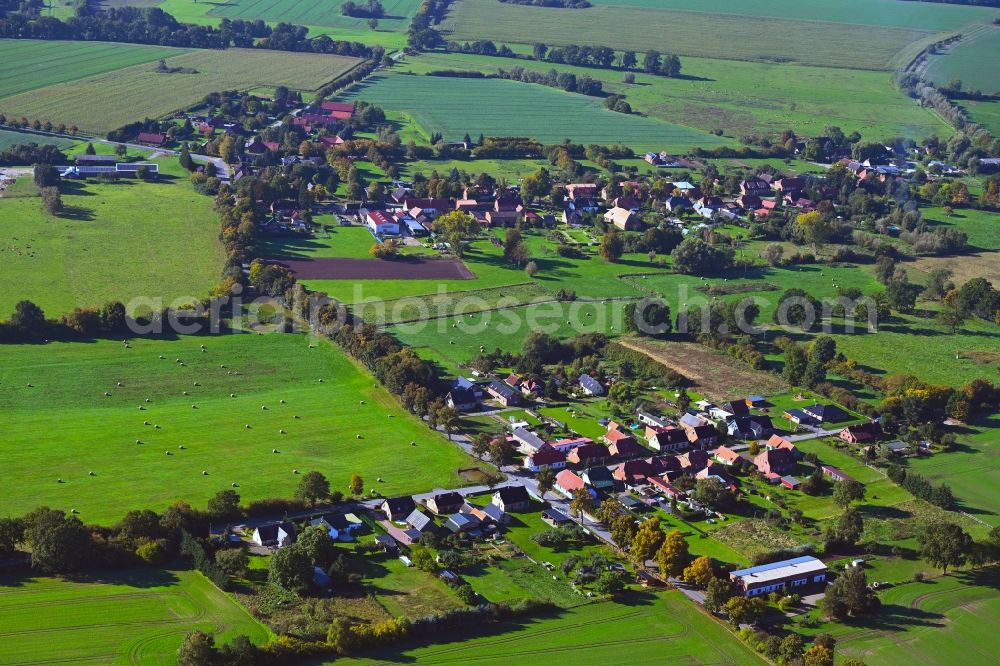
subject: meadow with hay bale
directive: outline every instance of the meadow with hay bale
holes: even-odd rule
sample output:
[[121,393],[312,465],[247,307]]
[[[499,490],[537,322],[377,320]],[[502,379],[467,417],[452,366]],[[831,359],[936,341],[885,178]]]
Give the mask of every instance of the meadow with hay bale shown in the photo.
[[[3,346],[0,370],[0,410],[4,415],[4,432],[0,447],[5,473],[5,508],[14,516],[44,505],[62,509],[76,508],[86,523],[111,524],[132,508],[162,509],[178,499],[200,507],[218,491],[237,483],[243,501],[292,495],[298,483],[294,469],[319,470],[329,478],[334,489],[345,488],[352,474],[384,478],[378,489],[389,496],[463,484],[458,471],[473,462],[456,447],[401,409],[396,401],[374,378],[328,341],[310,347],[310,339],[298,334],[228,335],[130,340],[128,347],[117,341]],[[394,416],[391,429],[385,426],[387,415]]]

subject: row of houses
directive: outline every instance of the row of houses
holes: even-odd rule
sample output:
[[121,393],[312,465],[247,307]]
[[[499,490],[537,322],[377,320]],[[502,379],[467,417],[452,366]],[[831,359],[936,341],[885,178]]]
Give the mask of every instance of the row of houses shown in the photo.
[[[444,534],[467,534],[472,537],[481,536],[485,533],[495,531],[508,522],[508,513],[526,511],[531,507],[531,498],[524,486],[508,486],[496,490],[492,495],[489,503],[479,506],[470,502],[461,494],[453,491],[438,493],[426,499],[422,509],[411,496],[388,498],[378,507],[386,518],[381,523],[390,537],[398,544],[408,546],[419,542],[427,533]],[[444,522],[440,526],[432,517],[437,517]]]

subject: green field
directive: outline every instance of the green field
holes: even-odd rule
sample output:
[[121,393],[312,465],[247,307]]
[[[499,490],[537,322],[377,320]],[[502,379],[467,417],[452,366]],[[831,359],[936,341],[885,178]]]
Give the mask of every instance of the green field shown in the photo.
[[933,663],[938,664],[988,662],[992,660],[990,648],[984,638],[1000,627],[1000,598],[997,594],[998,574],[995,568],[954,574],[919,583],[907,583],[878,594],[883,604],[879,613],[871,618],[841,625],[825,623],[807,633],[831,632],[837,640],[836,652],[841,658],[854,657],[871,664],[903,665],[917,663]]
[[[166,56],[167,66],[191,69],[198,73],[158,74],[150,63],[136,65],[129,63],[91,75],[80,75],[74,67],[74,61],[56,61],[51,72],[37,82],[23,81],[20,86],[33,85],[27,92],[0,94],[0,110],[9,116],[20,116],[78,126],[85,131],[103,133],[144,117],[159,117],[199,102],[206,94],[223,90],[244,90],[281,85],[304,91],[314,91],[360,62],[357,58],[320,54],[306,54],[249,49],[203,50],[158,49],[149,61]],[[107,45],[94,42],[19,42],[31,46],[11,52],[9,61],[21,69],[35,66],[35,49],[69,44],[84,58],[92,48],[101,58]],[[61,79],[62,83],[49,83]]]
[[995,63],[1000,52],[1000,27],[989,25],[983,25],[964,32],[965,38],[944,55],[931,56],[927,77],[939,84],[945,84],[954,79],[961,80],[965,89],[978,89],[987,94],[1000,93],[1000,70]]
[[789,128],[801,133],[818,136],[829,125],[839,126],[846,132],[856,131],[872,137],[948,135],[952,130],[936,116],[921,108],[892,85],[887,74],[882,72],[696,58],[684,58],[684,78],[674,79],[637,73],[635,84],[623,84],[621,72],[507,58],[445,53],[430,53],[404,61],[395,68],[418,73],[446,69],[490,72],[517,66],[543,72],[553,68],[599,79],[607,92],[624,95],[634,110],[658,119],[706,130],[723,129],[730,137],[767,131],[776,133]]
[[472,462],[455,447],[403,412],[393,397],[343,354],[326,342],[309,349],[307,337],[290,334],[256,334],[133,340],[130,349],[115,341],[5,346],[0,371],[0,408],[4,415],[3,457],[6,493],[3,510],[17,516],[40,505],[79,510],[83,521],[112,523],[130,508],[162,509],[178,498],[200,506],[213,494],[236,483],[244,500],[291,495],[300,479],[293,471],[321,470],[335,489],[344,489],[352,473],[361,473],[368,488],[390,495],[462,484],[457,471]]
[[968,113],[970,119],[974,122],[984,126],[994,135],[1000,134],[1000,101],[963,101],[959,103]]
[[[213,4],[207,15],[221,18],[250,20],[259,19],[277,22],[281,21],[298,25],[309,25],[358,30],[367,29],[367,19],[344,16],[341,12],[341,7],[346,0],[329,0],[319,3],[308,0],[232,0]],[[420,4],[420,0],[381,0],[387,16],[379,20],[379,27],[384,30],[405,30]]]
[[741,643],[722,625],[705,614],[678,592],[652,593],[633,592],[623,595],[621,601],[588,604],[560,612],[556,615],[506,623],[484,635],[476,636],[470,631],[450,642],[374,651],[365,659],[359,659],[354,663],[381,663],[392,662],[506,664],[550,664],[556,659],[583,664],[620,663],[625,653],[631,663],[746,664],[765,663]]
[[4,619],[0,632],[0,662],[8,664],[72,663],[77,664],[108,664],[112,663],[171,664],[176,663],[176,652],[188,630],[213,631],[218,645],[244,634],[258,645],[270,639],[270,632],[198,572],[184,571],[132,569],[121,573],[99,574],[71,581],[50,578],[0,579],[0,614]]
[[65,186],[62,198],[66,211],[57,218],[46,213],[30,179],[24,176],[15,184],[13,194],[0,200],[0,258],[5,268],[0,274],[0,318],[8,318],[18,300],[29,299],[40,305],[51,318],[69,312],[74,306],[98,306],[113,298],[125,302],[137,297],[162,298],[166,306],[176,297],[203,298],[218,281],[224,254],[218,239],[218,222],[209,197],[195,193],[187,182],[162,177],[158,182],[143,182],[130,179],[110,184],[75,183]]
[[637,116],[620,114],[604,109],[600,99],[563,91],[540,85],[502,80],[411,76],[391,73],[375,75],[338,97],[372,102],[390,109],[405,110],[427,130],[441,132],[447,139],[460,140],[464,134],[496,136],[531,136],[547,143],[559,143],[568,138],[580,143],[624,143],[638,149],[661,149],[682,150],[696,146],[711,147],[723,143],[722,139],[694,129]]
[[[453,6],[442,25],[449,39],[461,41],[483,39],[529,45],[538,42],[554,45],[604,45],[620,50],[630,49],[642,53],[651,48],[678,55],[772,62],[790,62],[822,66],[867,69],[890,69],[889,61],[909,43],[928,37],[943,26],[953,26],[992,14],[984,9],[951,13],[951,7],[928,8],[935,19],[908,21],[922,27],[893,26],[895,12],[905,14],[913,8],[893,2],[880,2],[881,11],[872,13],[872,22],[867,25],[806,20],[804,14],[812,15],[812,2],[790,12],[793,18],[725,13],[710,13],[632,6],[601,6],[583,10],[559,10],[501,3],[496,0],[461,0]],[[859,9],[849,12],[838,9],[843,3],[826,1],[827,11],[854,17],[867,14],[868,3],[854,0]],[[686,7],[699,6],[687,1]],[[822,40],[814,37],[821,30]],[[787,0],[782,5],[797,4]]]
[[590,0],[596,6],[628,7],[687,11],[714,14],[725,14],[782,19],[795,19],[887,27],[905,27],[936,31],[954,28],[969,22],[989,18],[993,12],[986,8],[925,3],[912,3],[900,4],[899,0],[811,0],[807,2],[795,0]]
[[993,526],[1000,525],[1000,503],[997,499],[995,490],[1000,482],[1000,418],[995,417],[959,430],[958,435],[959,445],[955,450],[926,457],[908,459],[908,466],[936,483],[944,482],[950,485],[959,501],[961,508],[983,521]]
[[264,237],[259,245],[261,257],[291,259],[338,257],[370,258],[369,250],[376,242],[367,227],[354,226],[350,227],[336,226],[337,222],[330,216],[316,216],[314,220],[316,224],[323,225],[323,229],[311,235]]
[[21,144],[36,143],[40,145],[51,144],[63,149],[75,144],[75,140],[41,135],[10,130],[0,129],[0,151],[14,145]]
[[[398,18],[404,16],[411,17],[419,3],[415,0],[383,0],[382,4],[387,9],[387,17],[379,20],[378,28],[373,31],[367,24],[367,19],[357,19],[341,15],[340,7],[345,0],[329,0],[323,3],[310,3],[303,0],[278,0],[269,3],[258,0],[236,0],[205,3],[194,0],[141,0],[145,3],[151,3],[174,16],[179,21],[201,25],[218,25],[224,19],[264,20],[272,26],[281,21],[301,24],[308,19],[322,22],[306,24],[310,38],[328,34],[334,40],[362,42],[369,45],[380,45],[388,49],[403,49],[406,44],[406,30],[409,24],[409,18]],[[126,4],[134,4],[129,0],[114,0]]]
[[0,59],[4,64],[4,76],[0,82],[0,99],[43,87],[68,82],[186,53],[185,49],[119,43],[47,41],[0,39]]

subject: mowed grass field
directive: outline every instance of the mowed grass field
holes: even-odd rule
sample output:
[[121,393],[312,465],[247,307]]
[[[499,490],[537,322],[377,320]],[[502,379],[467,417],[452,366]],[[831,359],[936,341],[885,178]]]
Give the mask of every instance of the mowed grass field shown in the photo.
[[7,664],[41,664],[45,663],[106,664],[114,663],[175,664],[177,651],[187,631],[198,630],[215,633],[217,645],[244,634],[259,645],[269,640],[270,632],[198,572],[133,569],[126,572],[104,574],[72,581],[49,578],[20,579],[16,581],[0,578],[0,614],[4,619],[0,632],[0,662]]
[[0,81],[0,99],[46,86],[70,81],[185,53],[186,49],[119,43],[0,39],[0,62],[3,62],[4,74]]
[[495,136],[531,136],[545,143],[559,143],[568,138],[579,143],[626,144],[637,149],[664,149],[681,150],[697,146],[710,148],[722,144],[725,140],[702,131],[652,119],[617,113],[604,109],[600,99],[539,85],[506,80],[433,77],[389,73],[374,76],[350,89],[338,98],[369,101],[389,109],[404,110],[429,131],[441,132],[446,139],[460,140],[464,134]]
[[858,658],[870,664],[904,665],[916,663],[945,664],[987,662],[993,661],[989,641],[984,639],[1000,629],[1000,596],[996,592],[1000,579],[994,566],[989,569],[952,573],[919,583],[907,583],[879,593],[883,606],[878,614],[851,624],[826,623],[808,633],[831,632],[837,640],[836,651],[840,658]]
[[507,58],[445,53],[428,53],[405,61],[395,68],[418,73],[448,69],[490,72],[517,66],[544,72],[553,68],[599,79],[607,92],[624,95],[634,110],[656,119],[706,130],[722,129],[732,136],[764,131],[779,132],[790,127],[800,132],[818,136],[829,125],[839,126],[846,132],[857,131],[868,137],[948,135],[952,130],[936,116],[921,108],[892,85],[888,74],[881,72],[686,57],[683,62],[685,78],[674,79],[637,73],[635,84],[623,84],[621,72]]
[[76,143],[73,139],[60,138],[2,129],[0,129],[0,150],[4,150],[14,145],[22,144],[35,143],[41,145],[48,144],[52,144],[64,149]]
[[[305,91],[313,91],[360,63],[356,58],[322,54],[306,54],[248,49],[206,50],[191,51],[175,50],[166,59],[168,66],[192,69],[198,73],[157,74],[154,63],[128,66],[88,76],[63,74],[65,81],[49,85],[43,81],[27,92],[0,97],[0,109],[9,116],[21,116],[78,125],[84,131],[103,133],[144,117],[159,117],[198,102],[207,94],[221,90],[241,90],[282,85]],[[30,48],[22,54],[19,50],[11,54],[12,62],[18,66],[34,64]],[[61,42],[44,42],[102,49],[108,45],[99,43]],[[57,66],[73,71],[73,61],[65,61]]]
[[376,381],[332,345],[294,334],[233,334],[175,339],[134,339],[130,349],[116,341],[9,346],[0,349],[0,408],[5,418],[0,453],[4,461],[4,515],[20,515],[41,505],[79,510],[82,521],[110,524],[134,507],[161,510],[178,499],[200,507],[219,490],[235,487],[245,502],[266,497],[291,497],[303,473],[318,469],[330,479],[332,487],[344,491],[352,473],[362,474],[368,488],[390,495],[461,485],[458,470],[472,463],[459,449],[406,413]]
[[722,625],[703,613],[678,591],[653,594],[634,592],[622,595],[619,602],[594,603],[576,607],[552,616],[526,619],[497,626],[486,635],[479,635],[473,630],[449,642],[376,651],[349,663],[385,663],[405,660],[431,664],[475,663],[480,664],[551,664],[554,660],[583,664],[620,663],[625,658],[632,663],[745,664],[766,663],[743,645]]
[[[944,18],[934,21],[913,21],[923,27],[898,27],[891,21],[892,11],[907,14],[907,4],[881,2],[880,21],[863,26],[848,22],[807,20],[815,3],[797,3],[802,6],[788,12],[795,18],[727,13],[733,8],[718,13],[686,11],[647,6],[612,6],[608,4],[581,10],[563,10],[502,3],[495,0],[461,0],[454,4],[442,26],[448,39],[461,41],[483,39],[522,44],[545,43],[549,45],[599,45],[642,53],[651,48],[678,55],[772,62],[790,62],[822,66],[867,69],[890,69],[889,61],[908,44],[926,37],[945,26],[955,26],[991,14],[985,11],[961,12],[949,21]],[[855,0],[856,11],[839,11],[848,20],[866,12],[867,3]],[[830,0],[824,3],[832,13],[842,4]],[[934,8],[945,18],[949,8]],[[687,8],[699,7],[701,3],[685,2]]]
[[19,178],[9,195],[0,199],[0,260],[5,268],[0,273],[0,318],[7,319],[18,301],[26,298],[40,305],[50,318],[65,314],[77,306],[99,306],[110,299],[126,302],[137,297],[162,298],[165,306],[178,297],[203,298],[218,281],[224,256],[218,237],[219,222],[212,209],[212,198],[196,193],[186,181],[162,179],[153,183],[129,179],[110,184],[77,182],[65,187],[62,197],[66,211],[58,217],[47,214],[29,175]]
[[1000,133],[1000,101],[963,101],[959,103],[968,113],[971,120],[985,127],[995,135]]
[[1000,69],[997,65],[997,61],[1000,56],[1000,26],[983,25],[963,32],[964,38],[945,55],[932,56],[927,74],[932,81],[939,84],[946,84],[955,78],[961,80],[965,89],[979,89],[988,94],[1000,93]]

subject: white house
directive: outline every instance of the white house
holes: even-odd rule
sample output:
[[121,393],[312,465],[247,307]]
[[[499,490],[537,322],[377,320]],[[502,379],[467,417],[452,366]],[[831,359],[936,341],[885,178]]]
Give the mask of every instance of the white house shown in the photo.
[[384,211],[378,210],[368,210],[366,209],[361,212],[366,225],[376,236],[391,235],[399,235],[400,226],[398,222]]

